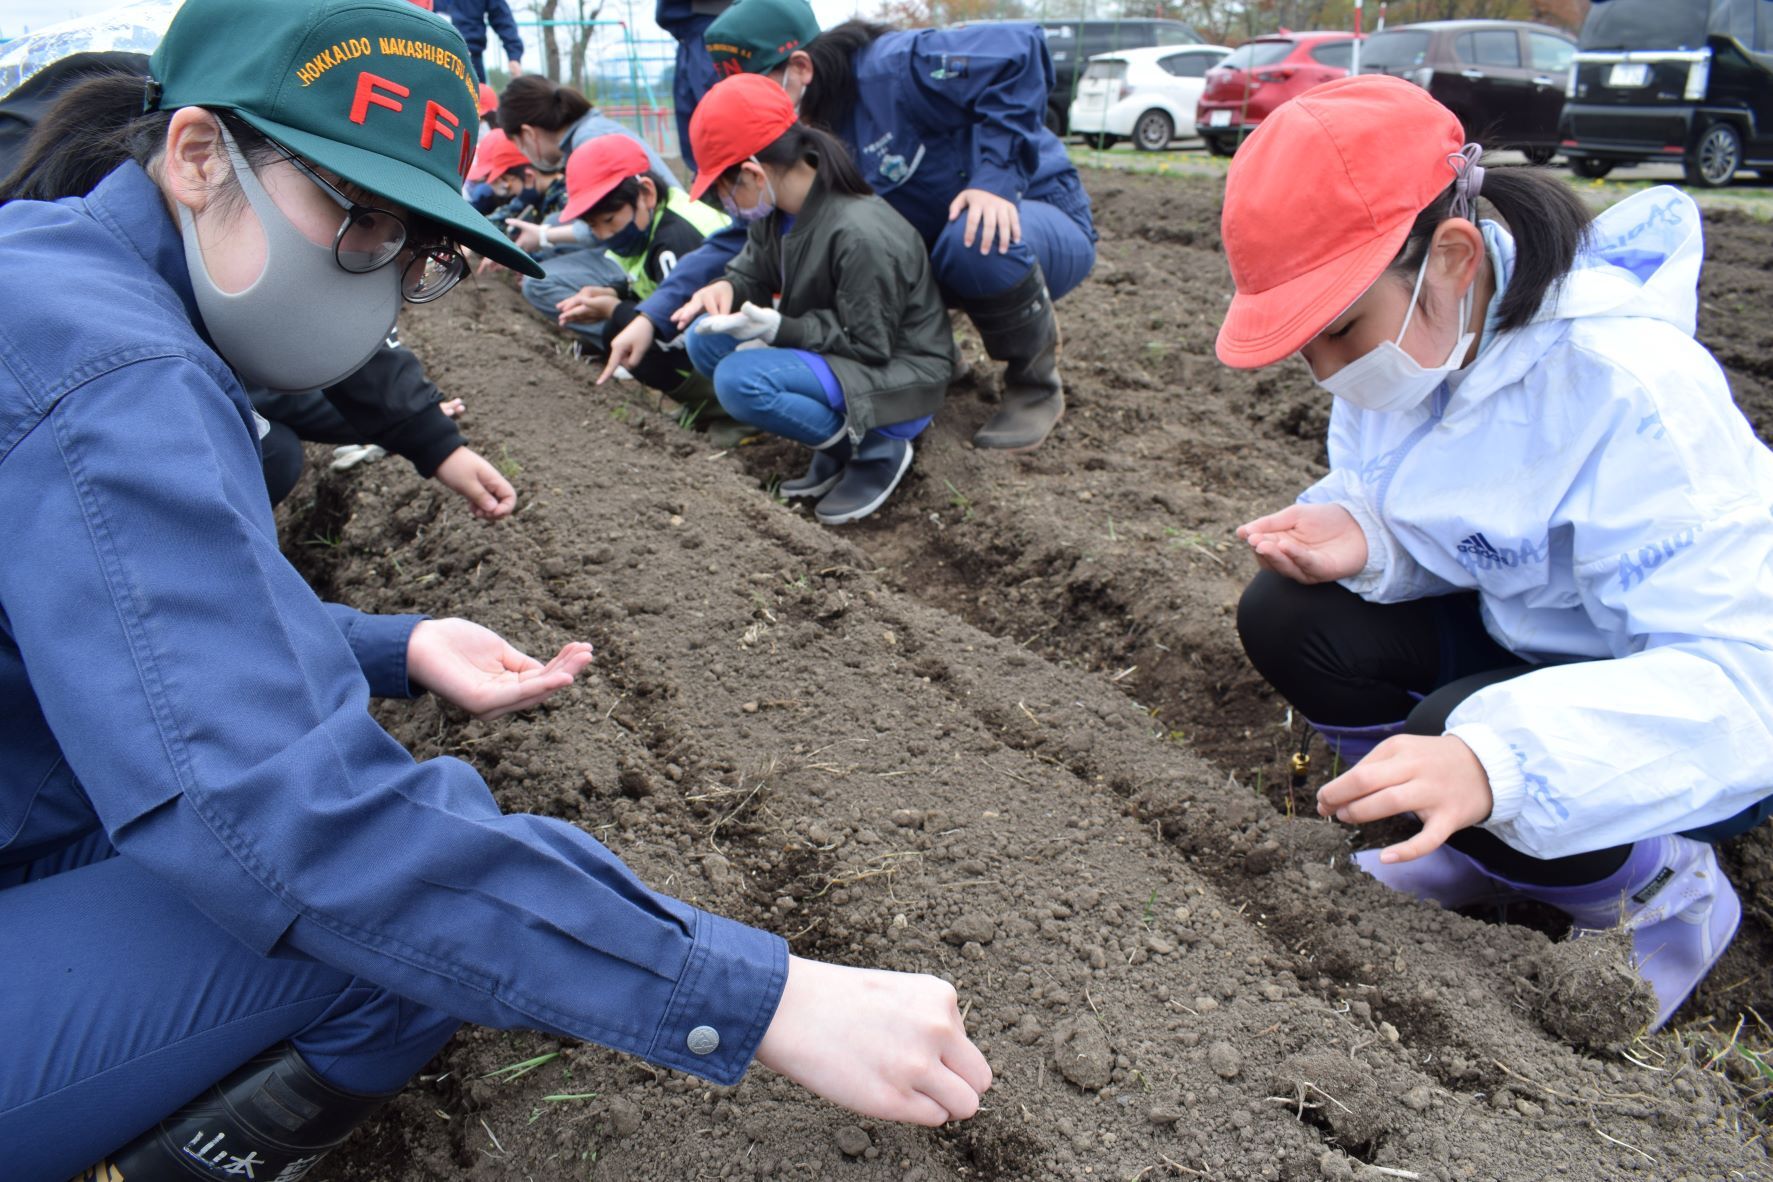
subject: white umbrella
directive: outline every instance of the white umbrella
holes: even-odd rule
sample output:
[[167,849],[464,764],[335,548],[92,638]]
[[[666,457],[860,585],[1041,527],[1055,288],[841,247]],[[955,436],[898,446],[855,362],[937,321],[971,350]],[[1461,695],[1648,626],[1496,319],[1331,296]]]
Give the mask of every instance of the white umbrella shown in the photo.
[[151,53],[158,45],[183,0],[136,0],[94,15],[55,24],[0,45],[0,98],[4,98],[31,76],[56,61],[76,53],[110,51]]

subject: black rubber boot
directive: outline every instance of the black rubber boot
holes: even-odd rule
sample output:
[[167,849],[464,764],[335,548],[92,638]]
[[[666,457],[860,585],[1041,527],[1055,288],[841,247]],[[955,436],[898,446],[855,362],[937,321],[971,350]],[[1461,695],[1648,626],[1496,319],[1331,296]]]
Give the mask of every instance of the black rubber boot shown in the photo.
[[822,524],[833,525],[860,520],[878,509],[898,486],[913,457],[911,441],[889,437],[878,431],[869,431],[854,449],[851,457],[834,486],[815,506],[815,516]]
[[338,1089],[318,1076],[287,1043],[254,1058],[117,1153],[79,1175],[76,1181],[187,1182],[202,1180],[233,1182],[242,1178],[274,1179],[284,1182],[300,1179],[393,1095],[365,1096]]
[[1063,389],[1056,365],[1060,342],[1056,316],[1038,263],[1023,281],[1002,294],[963,305],[979,332],[989,357],[1006,362],[1001,406],[972,438],[975,447],[1014,451],[1029,450],[1040,445],[1062,417],[1065,407]]
[[852,447],[847,433],[841,430],[833,439],[813,449],[810,465],[801,476],[781,482],[777,487],[777,491],[784,499],[810,498],[823,496],[837,484],[852,456]]

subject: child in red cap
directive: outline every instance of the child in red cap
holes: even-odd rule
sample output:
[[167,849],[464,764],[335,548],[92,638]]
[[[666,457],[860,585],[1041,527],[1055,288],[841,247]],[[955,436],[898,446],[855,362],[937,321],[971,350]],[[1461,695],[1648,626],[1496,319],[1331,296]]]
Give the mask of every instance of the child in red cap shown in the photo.
[[722,406],[735,418],[802,443],[815,452],[808,472],[777,487],[784,497],[818,498],[814,516],[828,525],[860,520],[878,509],[898,485],[913,458],[912,440],[941,405],[957,361],[952,331],[921,240],[910,224],[868,188],[839,141],[799,122],[782,87],[754,73],[730,78],[713,87],[691,118],[691,137],[699,169],[691,194],[699,196],[713,186],[730,214],[751,226],[745,247],[727,266],[725,277],[698,291],[673,317],[680,328],[696,323],[685,339],[695,368],[712,379]]
[[[1685,193],[1664,186],[1636,194],[1595,217],[1564,183],[1535,169],[1483,169],[1456,118],[1416,86],[1389,77],[1363,76],[1326,84],[1279,109],[1241,149],[1228,177],[1221,229],[1237,291],[1217,341],[1224,362],[1253,369],[1299,354],[1333,401],[1326,476],[1289,507],[1240,528],[1262,568],[1240,602],[1238,626],[1250,659],[1353,767],[1318,792],[1319,812],[1353,824],[1413,813],[1422,831],[1357,863],[1389,886],[1454,908],[1521,894],[1564,910],[1580,931],[1626,926],[1663,1025],[1733,938],[1742,909],[1709,844],[1754,826],[1773,811],[1773,458],[1736,409],[1720,366],[1693,338],[1702,247],[1699,213]],[[1480,195],[1507,221],[1478,220]]]
[[[589,285],[557,302],[560,324],[596,341],[600,350],[606,333],[618,333],[632,321],[639,305],[674,268],[678,259],[699,247],[707,236],[729,225],[726,215],[700,202],[650,169],[647,152],[633,137],[611,133],[591,139],[575,148],[568,160],[565,177],[567,199],[559,223],[583,222],[590,230],[593,245],[619,266],[626,280],[618,286]],[[665,349],[656,344],[629,368],[630,376],[684,404],[696,405],[708,397],[707,383],[694,370],[682,349]]]

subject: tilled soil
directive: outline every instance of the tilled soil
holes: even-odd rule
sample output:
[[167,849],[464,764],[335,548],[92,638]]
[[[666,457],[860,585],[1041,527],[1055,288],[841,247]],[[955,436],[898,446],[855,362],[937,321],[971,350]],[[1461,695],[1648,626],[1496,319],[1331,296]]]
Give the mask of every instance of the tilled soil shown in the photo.
[[[1312,815],[1308,800],[1328,767],[1295,789],[1285,767],[1300,731],[1240,654],[1232,613],[1251,568],[1231,532],[1321,474],[1328,399],[1293,365],[1253,376],[1220,368],[1210,348],[1230,287],[1218,245],[1216,181],[1087,174],[1104,236],[1096,275],[1061,304],[1071,412],[1042,450],[1011,458],[966,446],[996,393],[989,364],[955,389],[899,495],[869,522],[827,530],[766,492],[803,457],[779,442],[718,451],[652,409],[637,388],[592,390],[588,370],[496,282],[415,313],[404,332],[448,394],[468,400],[474,444],[512,471],[523,497],[516,517],[490,526],[392,460],[306,483],[285,514],[287,548],[324,593],[365,608],[468,615],[538,654],[586,638],[598,654],[580,685],[529,716],[476,724],[430,701],[382,706],[382,720],[421,757],[453,753],[480,767],[503,806],[566,817],[604,840],[657,888],[784,935],[798,954],[947,976],[998,1076],[978,1118],[937,1132],[856,1119],[760,1069],[733,1090],[530,1032],[465,1031],[406,1093],[325,1167],[325,1179],[1167,1179],[1721,1179],[1773,1177],[1758,1124],[1701,1049],[1699,1032],[1773,1003],[1773,851],[1755,834],[1730,851],[1748,914],[1742,938],[1671,1033],[1633,1042],[1643,1006],[1617,942],[1555,943],[1541,927],[1449,914],[1393,896],[1348,868],[1351,833]],[[1728,212],[1712,218],[1701,328],[1764,439],[1773,428],[1773,227]]]

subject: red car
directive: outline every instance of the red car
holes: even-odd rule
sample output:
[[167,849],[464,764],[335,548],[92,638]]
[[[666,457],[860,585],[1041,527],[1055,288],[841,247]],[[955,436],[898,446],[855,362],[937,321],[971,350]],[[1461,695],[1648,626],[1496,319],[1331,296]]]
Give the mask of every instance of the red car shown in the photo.
[[1204,91],[1197,107],[1196,128],[1209,150],[1216,155],[1232,155],[1243,139],[1282,103],[1321,83],[1342,77],[1350,72],[1355,34],[1326,31],[1276,34],[1253,39],[1231,52],[1206,74]]

